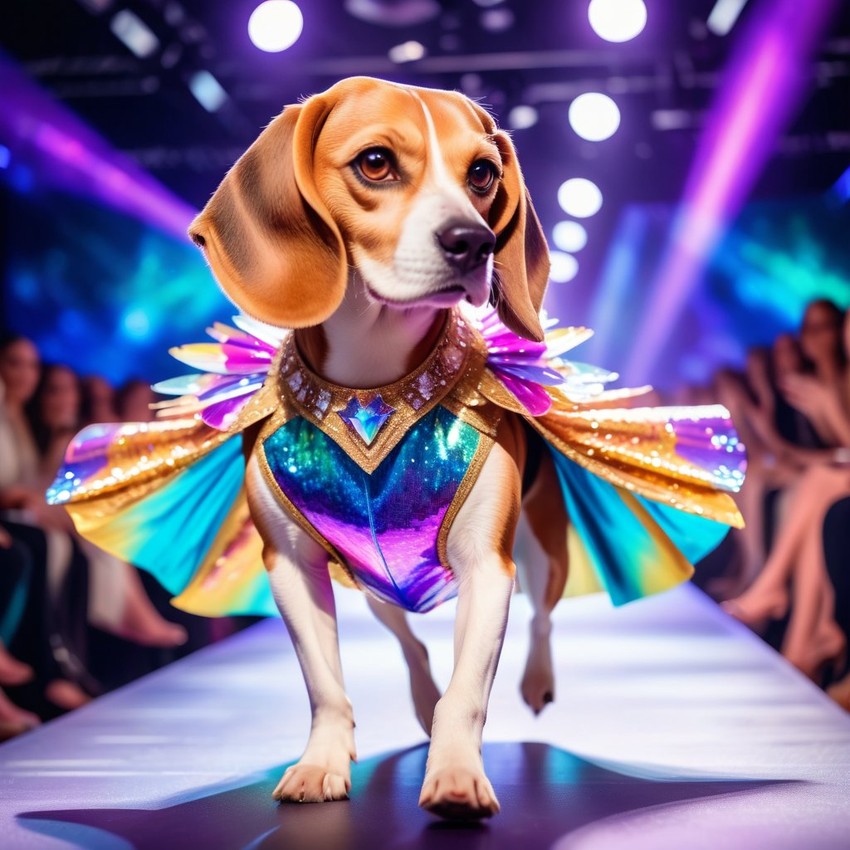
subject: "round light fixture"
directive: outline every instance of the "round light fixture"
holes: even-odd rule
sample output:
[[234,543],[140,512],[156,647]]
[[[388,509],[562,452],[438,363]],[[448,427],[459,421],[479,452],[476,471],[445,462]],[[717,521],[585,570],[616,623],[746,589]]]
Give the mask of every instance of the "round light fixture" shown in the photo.
[[568,113],[570,125],[578,136],[589,141],[601,141],[613,136],[620,124],[620,112],[615,102],[605,94],[594,92],[587,92],[574,99],[570,105]]
[[576,276],[579,267],[577,259],[570,254],[559,251],[550,251],[550,261],[551,263],[549,276],[552,281],[558,283],[565,283],[570,281]]
[[281,52],[292,46],[299,38],[303,28],[303,16],[299,7],[291,0],[266,0],[255,8],[249,19],[248,26],[249,37],[256,47],[266,52]]
[[588,19],[593,30],[603,39],[612,42],[623,42],[633,39],[643,31],[647,21],[647,10],[643,0],[591,0],[588,9]]
[[571,178],[564,182],[559,188],[557,196],[559,205],[567,214],[577,218],[585,218],[595,215],[600,209],[602,205],[602,194],[599,188],[591,181],[585,178]]
[[557,248],[570,253],[575,253],[583,249],[587,243],[587,232],[581,224],[575,221],[561,221],[554,226],[552,234],[553,241]]
[[527,129],[535,125],[539,118],[537,109],[532,106],[523,104],[512,108],[508,114],[508,124],[511,129],[516,130]]

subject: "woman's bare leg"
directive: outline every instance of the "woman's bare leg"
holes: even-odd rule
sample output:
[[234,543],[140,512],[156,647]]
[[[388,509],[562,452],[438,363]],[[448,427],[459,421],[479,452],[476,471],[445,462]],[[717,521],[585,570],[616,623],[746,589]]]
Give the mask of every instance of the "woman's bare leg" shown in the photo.
[[136,568],[126,563],[86,541],[80,541],[89,563],[90,586],[89,601],[89,621],[98,628],[144,646],[173,647],[185,643],[188,635],[183,627],[167,620],[159,613],[149,598]]
[[812,526],[799,553],[792,591],[792,610],[781,653],[795,666],[811,678],[815,678],[824,662],[836,657],[844,650],[846,643],[843,633],[834,619],[834,594],[825,565],[820,526]]
[[820,532],[827,509],[848,489],[846,471],[819,466],[806,471],[798,485],[787,513],[787,519],[761,572],[748,590],[738,598],[724,602],[724,609],[744,623],[755,624],[767,618],[777,618],[784,615],[788,607],[788,585],[798,562],[798,556],[809,531],[813,526]]

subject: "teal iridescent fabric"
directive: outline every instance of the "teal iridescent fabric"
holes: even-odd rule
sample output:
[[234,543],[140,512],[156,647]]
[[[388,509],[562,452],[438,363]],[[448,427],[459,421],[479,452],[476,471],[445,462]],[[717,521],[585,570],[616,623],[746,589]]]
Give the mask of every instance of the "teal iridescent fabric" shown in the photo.
[[472,462],[482,438],[479,432],[439,405],[414,425],[372,474],[365,473],[331,438],[301,417],[288,421],[264,441],[263,450],[273,477],[284,494],[321,535],[342,555],[358,582],[380,598],[411,611],[424,612],[455,595],[456,585],[451,572],[440,560],[437,540],[445,517]]

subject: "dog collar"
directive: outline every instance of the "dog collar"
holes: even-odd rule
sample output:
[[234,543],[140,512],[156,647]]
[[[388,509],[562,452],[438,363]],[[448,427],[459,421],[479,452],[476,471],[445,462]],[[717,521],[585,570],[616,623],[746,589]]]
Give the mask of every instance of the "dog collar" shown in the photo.
[[372,472],[398,443],[406,432],[438,404],[448,402],[461,383],[477,382],[486,360],[486,348],[480,334],[456,311],[451,311],[438,342],[425,360],[418,368],[394,383],[369,389],[358,389],[343,387],[324,380],[306,365],[291,334],[284,343],[278,374],[278,393],[287,414],[303,416],[337,443],[367,472]]

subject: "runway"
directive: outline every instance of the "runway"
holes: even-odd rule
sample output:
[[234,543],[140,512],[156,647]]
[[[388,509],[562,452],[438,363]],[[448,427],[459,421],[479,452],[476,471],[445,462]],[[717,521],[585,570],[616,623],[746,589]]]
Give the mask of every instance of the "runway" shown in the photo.
[[[462,828],[438,822],[416,807],[426,750],[409,706],[401,654],[354,591],[338,592],[343,663],[357,722],[358,763],[354,768],[351,800],[332,804],[276,806],[269,796],[283,768],[299,756],[308,732],[308,706],[297,663],[281,623],[267,621],[96,701],[87,707],[0,747],[0,847],[18,850],[81,847],[105,850],[196,848],[237,850],[419,848],[632,850],[850,848],[850,718],[746,629],[730,620],[697,590],[689,586],[616,610],[600,596],[565,601],[556,612],[554,645],[558,677],[556,703],[535,719],[520,701],[518,686],[526,645],[527,602],[516,596],[485,730],[485,760],[503,812],[485,825]],[[427,641],[439,682],[450,676],[452,604],[414,621],[418,633]]]

